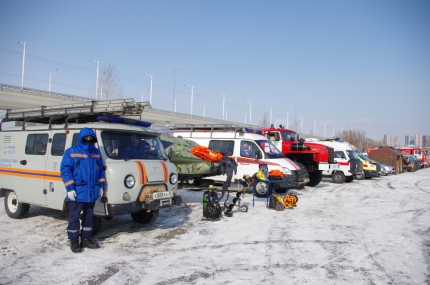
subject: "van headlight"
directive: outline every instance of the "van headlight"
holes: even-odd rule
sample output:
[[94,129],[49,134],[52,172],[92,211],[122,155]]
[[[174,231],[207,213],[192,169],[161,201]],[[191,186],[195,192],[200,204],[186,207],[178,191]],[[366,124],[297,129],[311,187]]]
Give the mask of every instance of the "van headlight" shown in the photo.
[[131,175],[129,175],[125,177],[124,181],[124,185],[128,188],[133,188],[135,184],[135,178]]
[[178,181],[178,177],[176,173],[172,173],[170,176],[170,183],[172,184],[176,184]]
[[291,170],[285,167],[282,168],[282,169],[285,174],[290,175],[292,174]]

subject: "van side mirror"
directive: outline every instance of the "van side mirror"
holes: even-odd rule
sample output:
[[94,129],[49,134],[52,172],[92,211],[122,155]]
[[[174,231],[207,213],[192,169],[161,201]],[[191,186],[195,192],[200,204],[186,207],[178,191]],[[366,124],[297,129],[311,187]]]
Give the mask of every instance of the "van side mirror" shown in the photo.
[[167,156],[170,161],[173,155],[173,151],[171,147],[168,151],[168,152]]

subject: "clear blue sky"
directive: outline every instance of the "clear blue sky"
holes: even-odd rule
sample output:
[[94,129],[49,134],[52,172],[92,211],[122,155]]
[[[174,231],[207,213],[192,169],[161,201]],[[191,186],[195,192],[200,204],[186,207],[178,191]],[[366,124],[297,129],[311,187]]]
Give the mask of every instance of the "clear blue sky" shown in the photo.
[[252,123],[257,124],[265,114],[269,120],[271,109],[273,122],[285,124],[288,111],[290,128],[294,120],[296,106],[298,121],[303,115],[303,132],[313,131],[314,119],[319,135],[323,135],[325,121],[327,138],[334,130],[347,129],[364,130],[369,137],[382,138],[383,134],[397,134],[402,144],[405,135],[417,133],[430,136],[429,112],[430,100],[430,0],[400,1],[396,0],[332,1],[233,1],[44,1],[2,0],[0,4],[0,83],[21,86],[23,44],[17,42],[26,42],[25,87],[48,90],[50,73],[52,73],[52,91],[88,97],[96,82],[96,64],[90,60],[100,61],[100,69],[111,63],[119,74],[127,98],[131,97],[139,101],[144,90],[144,100],[149,100],[150,79],[144,73],[153,75],[153,107],[157,109],[173,110],[174,69],[181,66],[176,75],[177,112],[190,114],[191,88],[183,85],[194,85],[193,115],[202,115],[206,103],[206,116],[222,119],[222,96],[216,93],[225,94],[228,121],[249,122],[250,104],[243,100],[252,102]]

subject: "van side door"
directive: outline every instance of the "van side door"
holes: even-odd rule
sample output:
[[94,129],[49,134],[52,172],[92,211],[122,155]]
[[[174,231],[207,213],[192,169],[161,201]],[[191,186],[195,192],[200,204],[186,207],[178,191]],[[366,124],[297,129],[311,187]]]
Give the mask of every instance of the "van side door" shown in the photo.
[[16,188],[15,190],[21,202],[26,202],[43,206],[46,205],[44,181],[45,183],[45,167],[47,156],[47,147],[49,135],[48,132],[28,132],[26,137],[25,150],[19,150],[20,156],[18,159],[20,164],[19,176],[16,182]]

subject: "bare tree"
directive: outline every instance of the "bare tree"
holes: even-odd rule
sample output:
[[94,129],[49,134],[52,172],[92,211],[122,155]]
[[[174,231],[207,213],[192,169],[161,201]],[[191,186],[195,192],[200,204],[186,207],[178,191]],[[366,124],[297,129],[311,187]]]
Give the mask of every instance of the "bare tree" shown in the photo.
[[267,125],[271,122],[269,122],[267,112],[264,112],[264,115],[261,117],[260,122],[260,127],[265,128],[269,126]]
[[368,149],[378,147],[382,145],[382,140],[377,140],[366,137],[366,133],[364,131],[350,130],[345,130],[341,132],[336,134],[336,137],[340,137],[342,138],[347,142],[348,142],[356,147],[362,152],[368,152]]
[[101,71],[101,76],[99,81],[99,85],[100,94],[99,99],[102,100],[120,99],[123,98],[124,93],[122,84],[120,82],[119,73],[116,71],[115,66],[111,66],[110,64]]

